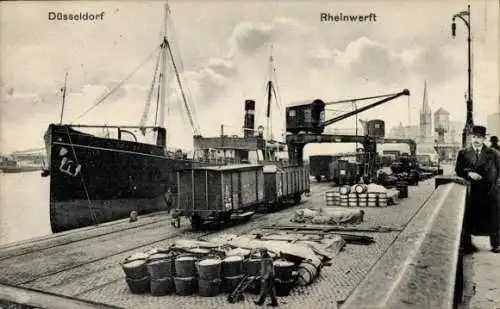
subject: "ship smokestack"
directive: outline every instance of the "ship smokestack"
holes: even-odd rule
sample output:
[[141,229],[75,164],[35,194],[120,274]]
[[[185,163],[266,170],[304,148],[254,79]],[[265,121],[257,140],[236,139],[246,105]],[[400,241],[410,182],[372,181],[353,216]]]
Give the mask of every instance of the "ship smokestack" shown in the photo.
[[245,106],[244,127],[244,137],[254,136],[255,124],[255,101],[253,100],[245,100]]

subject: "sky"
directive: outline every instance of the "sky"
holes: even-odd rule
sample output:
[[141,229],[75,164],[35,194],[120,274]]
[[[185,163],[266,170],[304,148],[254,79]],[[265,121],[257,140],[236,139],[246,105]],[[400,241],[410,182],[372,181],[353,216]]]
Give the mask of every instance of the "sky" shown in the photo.
[[[397,125],[417,124],[426,80],[430,105],[433,112],[441,107],[449,111],[452,120],[465,121],[465,94],[467,90],[467,31],[463,22],[457,21],[457,37],[451,38],[451,20],[453,15],[467,9],[467,1],[334,1],[302,2],[289,0],[246,3],[242,1],[173,1],[169,2],[171,10],[168,27],[169,38],[190,104],[193,108],[202,136],[213,136],[220,133],[220,125],[224,124],[225,134],[241,134],[244,100],[253,98],[257,103],[257,124],[265,124],[264,112],[271,46],[275,68],[275,83],[281,107],[293,102],[314,99],[330,101],[394,93],[409,88],[411,97],[402,97],[359,115],[360,119],[384,119],[387,128]],[[68,71],[68,84],[63,123],[138,125],[143,112],[154,69],[156,57],[148,58],[160,44],[164,1],[129,1],[27,2],[0,2],[0,152],[43,147],[43,134],[49,124],[59,122],[62,101],[60,90]],[[488,115],[499,111],[499,25],[499,3],[494,0],[471,0],[473,46],[473,91],[475,123],[485,124]],[[169,70],[166,121],[169,146],[192,148],[192,130],[181,104],[181,94],[176,85],[173,70]],[[104,14],[101,21],[53,21],[48,18],[49,12]],[[367,22],[320,22],[321,13],[352,15],[375,15],[377,19]],[[275,136],[280,136],[285,115],[274,101],[273,106],[272,130]],[[102,96],[126,79],[142,63],[140,69],[106,100],[82,117],[78,118]],[[356,121],[352,118],[335,124],[334,128],[353,128]],[[153,125],[154,105],[147,119],[147,125]]]

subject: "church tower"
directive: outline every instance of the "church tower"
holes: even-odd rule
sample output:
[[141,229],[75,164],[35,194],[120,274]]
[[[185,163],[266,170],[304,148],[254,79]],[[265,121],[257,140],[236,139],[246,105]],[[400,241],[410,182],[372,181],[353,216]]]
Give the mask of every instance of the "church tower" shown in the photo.
[[425,80],[424,85],[423,103],[422,108],[420,112],[420,141],[425,143],[426,142],[432,142],[433,137],[432,128],[432,112],[428,102],[428,98],[426,82]]

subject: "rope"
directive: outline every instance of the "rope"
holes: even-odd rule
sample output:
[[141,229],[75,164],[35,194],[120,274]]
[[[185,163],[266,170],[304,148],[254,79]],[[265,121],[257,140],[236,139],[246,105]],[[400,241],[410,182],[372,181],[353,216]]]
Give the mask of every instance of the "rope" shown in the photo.
[[84,112],[84,113],[77,117],[78,120],[100,104],[120,87],[136,73],[157,51],[160,47],[157,47],[147,58],[147,59],[140,64],[136,69],[123,80],[113,89],[105,95],[99,100],[91,107]]
[[[147,119],[147,115],[149,111],[150,106],[152,97],[156,83],[159,65],[159,62],[161,57],[161,53],[158,53],[158,56],[157,61],[155,65],[155,68],[153,76],[151,83],[151,87],[150,88],[147,96],[146,103],[140,122],[141,126],[145,125]],[[141,130],[144,136],[145,130]],[[155,126],[156,124],[156,117],[155,119]]]
[[[83,178],[82,173],[80,173],[80,177],[86,196],[88,202],[88,206],[93,220],[96,225],[98,224],[96,215],[92,207],[92,205],[88,191],[86,187],[85,182]],[[71,137],[69,133],[68,127],[66,127],[66,130],[73,154],[75,158],[77,165],[79,165],[79,162],[75,151],[74,148]]]
[[[189,88],[190,87],[186,87],[185,91],[190,101],[186,100],[184,104],[187,106],[186,109],[189,109],[185,112],[191,114],[187,116],[192,120],[193,131],[194,130],[196,134],[200,134],[200,128],[197,122],[197,116],[195,110],[191,104],[192,98],[193,97]],[[173,29],[171,30],[175,43],[177,41],[175,25],[171,16],[169,20],[171,25],[168,29]],[[185,70],[183,62],[182,57],[178,57],[179,59],[179,72],[185,72]],[[173,57],[172,53],[171,44],[167,44],[172,58],[172,65],[175,71],[177,69],[173,61]],[[174,48],[177,55],[181,54],[178,46],[174,44]],[[178,78],[180,81],[182,78],[182,83],[187,84],[183,77],[179,73]],[[184,92],[181,86],[179,85],[183,94]],[[181,83],[179,80],[179,84]],[[184,93],[183,96],[184,98]]]

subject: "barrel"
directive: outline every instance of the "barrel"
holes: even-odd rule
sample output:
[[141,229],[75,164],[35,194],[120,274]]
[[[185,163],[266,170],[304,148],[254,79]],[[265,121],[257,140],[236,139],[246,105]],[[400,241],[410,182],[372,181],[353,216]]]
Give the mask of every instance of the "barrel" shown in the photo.
[[140,260],[136,260],[126,261],[122,262],[122,269],[123,269],[125,273],[127,278],[136,279],[141,279],[149,276],[148,271],[146,267],[146,260],[144,259],[138,259]]
[[158,253],[150,256],[146,265],[150,277],[154,279],[160,279],[168,277],[173,277],[175,274],[175,256],[161,253]]
[[150,290],[150,281],[149,277],[145,276],[145,277],[137,279],[138,278],[132,278],[126,277],[126,281],[128,285],[131,292],[135,294],[139,294],[148,293]]
[[367,185],[363,184],[356,184],[354,187],[354,191],[359,194],[364,193],[367,191]]
[[275,282],[276,295],[279,297],[289,296],[291,290],[294,286],[295,281],[292,277],[291,279],[283,281],[284,280],[277,279]]
[[226,257],[233,256],[240,256],[244,258],[245,258],[249,256],[251,251],[247,249],[240,248],[236,248],[236,249],[231,250],[226,253]]
[[242,274],[241,274],[237,276],[225,277],[224,280],[224,290],[228,293],[232,293],[243,279],[244,275]]
[[194,294],[196,290],[197,282],[196,278],[194,277],[176,277],[174,278],[175,284],[175,290],[177,295],[185,296]]
[[209,297],[217,296],[220,292],[220,289],[222,280],[220,279],[207,280],[199,278],[198,283],[198,293],[200,296]]
[[174,292],[175,290],[175,282],[173,277],[167,277],[165,278],[155,279],[151,278],[150,283],[150,291],[152,295],[157,296],[161,296],[170,294]]
[[407,182],[398,182],[397,181],[396,186],[399,192],[398,198],[408,198],[408,186]]
[[211,280],[220,279],[221,277],[221,266],[222,262],[220,259],[212,258],[207,258],[197,263],[197,267],[199,276],[200,279],[207,280]]
[[346,195],[349,194],[351,190],[349,189],[351,189],[350,186],[349,186],[345,185],[347,186],[343,186],[340,188],[340,192],[342,195]]
[[249,276],[259,276],[261,271],[261,264],[262,258],[252,257],[244,261],[244,269],[245,273]]
[[241,275],[243,272],[243,257],[239,256],[229,256],[231,257],[226,257],[222,262],[222,273],[223,277],[232,277]]
[[194,248],[187,250],[187,253],[199,259],[200,259],[206,256],[210,253],[210,251],[209,249],[201,248]]
[[274,265],[275,275],[276,278],[281,280],[282,281],[288,281],[292,279],[292,275],[294,264],[294,263],[288,261],[283,259],[280,259],[273,262]]
[[307,262],[303,262],[298,266],[297,273],[298,271],[297,284],[301,286],[305,286],[311,284],[317,275],[317,267],[312,264]]
[[196,268],[195,263],[197,259],[193,256],[187,255],[183,255],[178,257],[175,259],[175,272],[177,277],[186,277],[184,278],[194,277],[196,274]]

